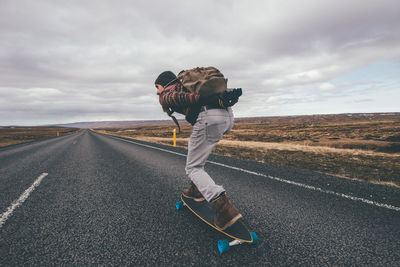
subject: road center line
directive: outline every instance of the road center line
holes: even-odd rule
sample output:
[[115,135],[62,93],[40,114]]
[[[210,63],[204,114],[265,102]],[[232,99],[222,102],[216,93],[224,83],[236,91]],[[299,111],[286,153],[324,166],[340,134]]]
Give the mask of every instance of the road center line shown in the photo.
[[48,174],[49,173],[42,173],[29,188],[25,190],[19,198],[13,202],[12,203],[5,212],[1,214],[0,221],[0,228],[1,228],[8,218],[12,215],[13,211],[23,203],[29,196],[34,190]]
[[[232,166],[212,161],[206,161],[209,163],[217,165],[246,173],[263,177],[289,184],[304,188],[315,191],[317,191],[328,194],[337,196],[355,201],[359,201],[367,204],[372,205],[379,207],[397,211],[400,211],[400,207],[398,207],[391,205],[377,202],[362,198],[348,195],[328,190],[325,190],[321,188],[285,179],[264,174]],[[187,155],[180,153],[148,145],[128,140],[113,136],[109,135],[109,137],[123,141],[146,147],[178,155],[186,157]]]

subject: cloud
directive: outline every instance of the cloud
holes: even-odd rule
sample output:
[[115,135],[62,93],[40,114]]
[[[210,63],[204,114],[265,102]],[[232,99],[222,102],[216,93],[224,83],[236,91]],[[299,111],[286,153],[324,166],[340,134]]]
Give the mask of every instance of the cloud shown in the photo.
[[[0,125],[17,121],[29,123],[34,116],[37,123],[74,121],[81,118],[86,120],[117,119],[153,119],[166,118],[160,110],[153,83],[156,76],[164,70],[171,70],[175,72],[197,66],[217,66],[229,79],[229,87],[243,87],[245,93],[236,109],[237,116],[264,115],[279,112],[282,107],[291,103],[288,99],[318,100],[328,96],[338,96],[347,97],[355,89],[333,80],[359,69],[381,62],[390,61],[399,67],[400,49],[400,36],[395,29],[400,27],[400,6],[397,1],[335,1],[216,1],[206,0],[199,4],[188,1],[109,1],[101,0],[94,2],[70,1],[65,2],[43,1],[16,1],[4,0],[0,5],[0,98]],[[323,112],[316,106],[313,112]],[[374,77],[370,77],[369,85],[373,84]]]
[[335,85],[329,82],[324,82],[326,83],[322,83],[319,88],[320,88],[321,91],[331,91],[335,89],[336,87]]

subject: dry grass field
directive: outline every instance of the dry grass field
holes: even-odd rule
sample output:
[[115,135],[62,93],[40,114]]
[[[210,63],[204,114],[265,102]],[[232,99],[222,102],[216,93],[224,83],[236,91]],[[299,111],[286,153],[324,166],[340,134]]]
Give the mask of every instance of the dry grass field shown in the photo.
[[[355,179],[395,186],[400,186],[400,118],[385,117],[351,118],[332,117],[327,120],[322,118],[305,117],[301,119],[256,119],[252,118],[246,119],[237,119],[231,133],[225,136],[215,148],[214,153],[236,158],[252,160],[282,166],[289,166],[317,171],[350,179]],[[161,144],[172,145],[172,132],[175,125],[169,125],[106,129],[96,130],[102,132]],[[182,132],[177,135],[177,146],[186,147],[191,131],[191,126],[185,123],[182,126]]]
[[58,136],[56,134],[62,135],[74,132],[80,129],[57,127],[0,127],[0,147],[8,146],[14,144],[30,142],[38,140],[45,138]]

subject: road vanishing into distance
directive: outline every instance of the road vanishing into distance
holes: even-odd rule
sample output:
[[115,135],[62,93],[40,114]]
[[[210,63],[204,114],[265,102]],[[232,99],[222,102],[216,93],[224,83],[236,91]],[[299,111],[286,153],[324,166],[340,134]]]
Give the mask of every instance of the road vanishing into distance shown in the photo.
[[259,237],[259,244],[237,246],[221,255],[217,248],[217,241],[226,237],[202,222],[187,209],[176,211],[175,202],[179,200],[180,193],[189,183],[184,171],[186,150],[100,134],[85,130],[69,135],[0,149],[0,266],[41,265],[82,265],[185,266],[225,266],[248,265],[252,266],[339,265],[400,266],[400,189],[337,178],[309,171],[274,166],[212,155],[205,168],[218,184],[223,184],[233,202],[243,215],[246,223]]

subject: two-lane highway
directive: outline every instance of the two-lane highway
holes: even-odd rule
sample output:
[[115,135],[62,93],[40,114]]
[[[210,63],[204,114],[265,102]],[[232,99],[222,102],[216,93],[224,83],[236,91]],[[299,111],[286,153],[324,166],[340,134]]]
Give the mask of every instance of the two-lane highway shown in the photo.
[[217,182],[224,185],[232,200],[244,216],[247,223],[258,234],[260,241],[257,246],[239,246],[220,256],[215,243],[224,236],[211,229],[186,210],[176,212],[175,205],[183,188],[189,184],[184,170],[186,150],[102,135],[85,130],[71,135],[0,149],[0,210],[2,221],[0,228],[0,266],[33,265],[131,265],[139,266],[204,265],[370,265],[400,266],[400,189],[346,180],[307,171],[280,167],[216,156],[211,157],[205,168]]

